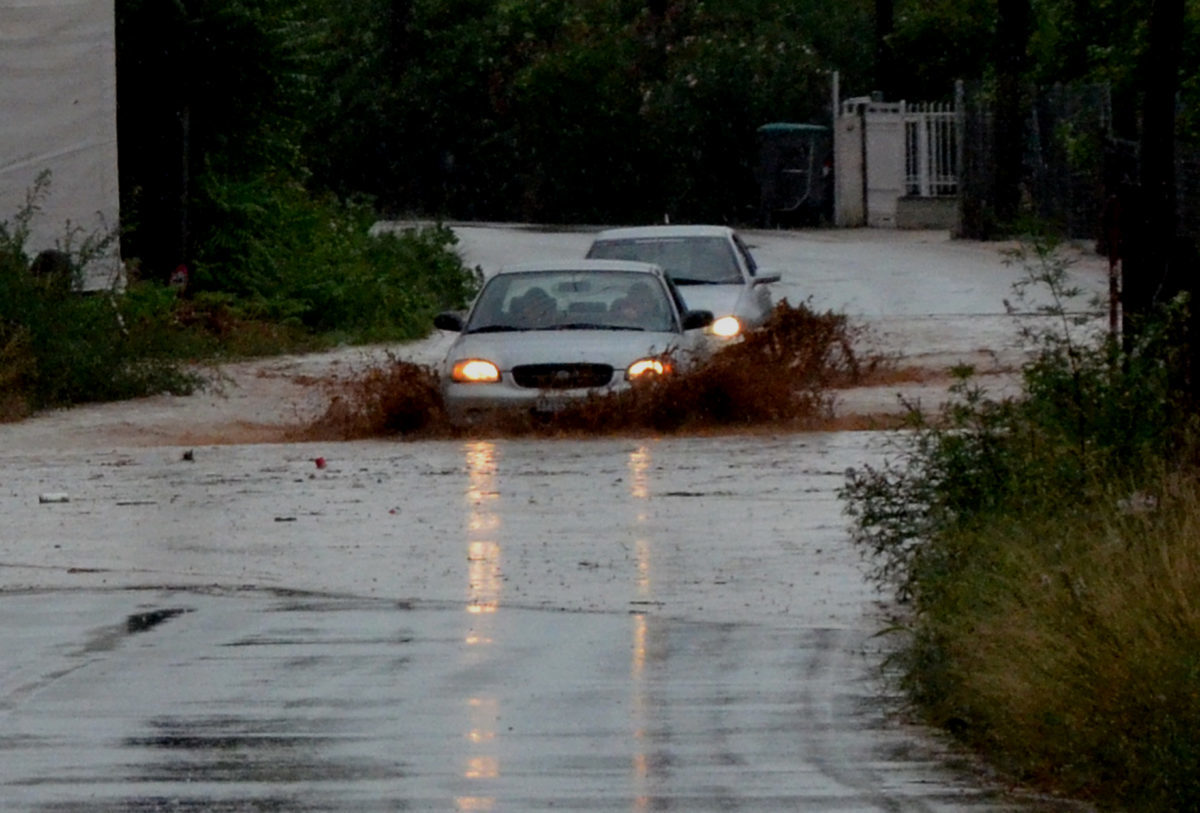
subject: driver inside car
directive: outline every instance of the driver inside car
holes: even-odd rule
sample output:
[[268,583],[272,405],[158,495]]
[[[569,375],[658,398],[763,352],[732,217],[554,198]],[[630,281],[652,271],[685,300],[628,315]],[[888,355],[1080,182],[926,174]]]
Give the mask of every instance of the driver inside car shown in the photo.
[[644,327],[649,327],[658,320],[659,310],[653,298],[653,292],[645,282],[635,282],[628,290],[624,296],[616,300],[610,305],[609,313],[622,324],[634,325]]
[[526,328],[536,328],[549,326],[555,323],[558,315],[557,301],[543,289],[539,287],[533,287],[524,294],[513,299],[510,304],[510,313],[514,325]]

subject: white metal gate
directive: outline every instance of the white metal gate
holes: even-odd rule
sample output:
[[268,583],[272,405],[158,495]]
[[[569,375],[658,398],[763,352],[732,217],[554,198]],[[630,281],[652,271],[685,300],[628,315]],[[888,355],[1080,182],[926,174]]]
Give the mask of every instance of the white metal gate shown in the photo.
[[958,146],[956,113],[950,103],[930,103],[907,106],[901,103],[901,115],[904,123],[905,141],[906,194],[915,197],[944,197],[956,195],[958,190]]

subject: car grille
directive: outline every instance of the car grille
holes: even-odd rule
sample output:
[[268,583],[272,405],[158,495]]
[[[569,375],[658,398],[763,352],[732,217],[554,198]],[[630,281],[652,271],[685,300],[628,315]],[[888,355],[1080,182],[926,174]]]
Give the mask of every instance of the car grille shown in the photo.
[[550,390],[605,387],[613,378],[613,369],[610,365],[594,364],[539,364],[516,366],[512,372],[514,381],[519,387]]

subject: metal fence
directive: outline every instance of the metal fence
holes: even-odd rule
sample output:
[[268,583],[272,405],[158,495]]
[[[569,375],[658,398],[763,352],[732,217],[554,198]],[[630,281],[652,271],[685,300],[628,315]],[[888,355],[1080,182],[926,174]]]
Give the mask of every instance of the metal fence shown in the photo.
[[1042,219],[1059,224],[1071,237],[1088,238],[1096,236],[1101,222],[1103,206],[1111,183],[1106,176],[1106,150],[1113,141],[1111,96],[1108,85],[1089,84],[1068,86],[1058,85],[1041,90],[1035,97],[1027,132],[1026,174],[1032,210]]
[[[1107,250],[1104,226],[1106,202],[1139,179],[1138,142],[1114,137],[1111,92],[1105,84],[1080,84],[1026,90],[1032,102],[1025,130],[1025,151],[1021,202],[1025,212],[1057,226],[1071,238],[1095,240],[1100,251]],[[997,229],[990,203],[995,199],[995,128],[991,92],[981,82],[959,84],[955,107],[958,123],[949,127],[944,143],[954,144],[949,150],[955,174],[946,173],[947,186],[952,177],[959,200],[959,233],[973,237],[991,237]],[[1181,238],[1200,248],[1200,146],[1177,141],[1175,151],[1176,231]],[[907,126],[909,146],[908,194],[938,194],[932,163],[924,170],[920,161],[934,161],[933,153],[922,152],[921,142],[936,143],[921,128],[933,126],[916,120]],[[924,192],[923,181],[933,184]],[[949,111],[928,111],[940,116]]]
[[1189,145],[1176,145],[1176,188],[1178,219],[1177,224],[1179,234],[1190,239],[1195,245],[1200,246],[1200,147]]
[[962,159],[959,169],[959,232],[967,237],[988,238],[993,230],[990,208],[995,182],[992,162],[994,135],[990,98],[979,83],[960,82],[956,93],[961,125],[959,134]]
[[[1023,208],[1047,222],[1056,223],[1067,235],[1077,238],[1094,238],[1098,235],[1104,206],[1114,170],[1112,155],[1111,99],[1106,85],[1057,86],[1028,93],[1033,102],[1025,128],[1026,138],[1022,191]],[[981,83],[964,83],[959,95],[962,118],[963,158],[960,193],[963,232],[968,235],[987,236],[993,224],[990,210],[996,184],[994,159],[995,129],[990,94]]]

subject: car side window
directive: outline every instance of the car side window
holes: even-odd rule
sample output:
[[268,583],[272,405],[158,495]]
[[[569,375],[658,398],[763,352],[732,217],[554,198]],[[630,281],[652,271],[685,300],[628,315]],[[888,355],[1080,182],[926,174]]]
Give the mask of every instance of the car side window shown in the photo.
[[757,272],[757,266],[748,248],[744,243],[739,236],[735,234],[733,238],[734,243],[745,264],[749,274],[753,277]]
[[494,278],[487,283],[477,298],[469,314],[469,321],[466,327],[468,332],[491,326],[505,321],[504,302],[509,292],[510,285],[508,279]]

